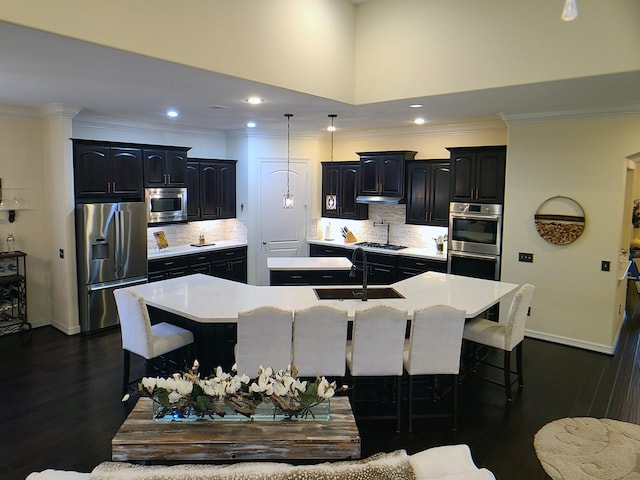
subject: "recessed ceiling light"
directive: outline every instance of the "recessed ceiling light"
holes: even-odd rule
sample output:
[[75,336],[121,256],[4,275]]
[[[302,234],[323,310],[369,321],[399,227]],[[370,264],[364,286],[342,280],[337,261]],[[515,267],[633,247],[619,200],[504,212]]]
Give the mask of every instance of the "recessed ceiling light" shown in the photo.
[[421,108],[424,106],[421,104],[416,104],[418,103],[409,105],[409,108]]
[[175,118],[179,116],[179,113],[175,110],[169,110],[167,111],[166,112],[166,116],[170,117],[171,118]]
[[253,105],[257,105],[263,103],[263,99],[259,97],[249,97],[246,101],[251,104]]
[[419,117],[414,120],[414,123],[417,125],[421,125],[427,122],[426,121],[424,118],[423,118]]
[[250,121],[246,123],[246,126],[249,128],[255,128],[257,124],[255,123],[257,122]]

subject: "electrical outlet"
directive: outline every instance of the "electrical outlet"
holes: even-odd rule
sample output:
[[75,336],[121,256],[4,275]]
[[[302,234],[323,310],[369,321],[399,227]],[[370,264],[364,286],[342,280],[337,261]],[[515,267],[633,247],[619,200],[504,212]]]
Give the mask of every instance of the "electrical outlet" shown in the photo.
[[602,260],[601,263],[601,270],[606,272],[610,271],[610,261]]
[[533,263],[533,253],[529,253],[519,252],[518,261],[521,262]]
[[59,249],[59,258],[63,259],[64,257],[64,251],[63,249]]
[[527,316],[531,316],[531,307],[528,307],[527,314]]

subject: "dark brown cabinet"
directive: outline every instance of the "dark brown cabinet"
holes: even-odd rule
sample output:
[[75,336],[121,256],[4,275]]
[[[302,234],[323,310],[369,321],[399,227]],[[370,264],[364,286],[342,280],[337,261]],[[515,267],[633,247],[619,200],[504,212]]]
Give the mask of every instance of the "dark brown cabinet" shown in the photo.
[[176,256],[159,259],[152,259],[148,261],[148,281],[150,282],[183,276],[199,273],[241,282],[247,284],[247,246],[224,249]]
[[405,192],[404,188],[405,176],[405,161],[413,159],[417,152],[413,151],[388,151],[384,152],[358,152],[360,159],[360,184],[359,195],[368,196],[403,197]]
[[243,283],[247,283],[247,247],[238,247],[236,248],[223,250],[212,252],[211,263],[211,275],[218,277]]
[[419,160],[407,162],[407,190],[406,223],[411,224],[443,226],[448,226],[448,221],[450,194],[450,163],[448,159],[442,160]]
[[188,210],[188,221],[236,218],[236,160],[190,159],[187,166]]
[[[368,275],[368,284],[379,285],[391,284],[403,279],[428,271],[446,272],[447,266],[446,260],[435,260],[398,254],[385,254],[367,251]],[[327,245],[309,244],[309,256],[313,257],[330,256],[343,256],[351,259],[354,249]],[[362,257],[359,253],[356,260],[357,270],[355,278],[349,278],[348,284],[362,284]]]
[[346,285],[354,282],[349,276],[349,270],[319,270],[291,271],[287,270],[279,271],[270,271],[270,286],[277,286],[312,285]]
[[464,147],[448,148],[451,154],[450,158],[451,164],[451,201],[462,202],[493,203],[502,204],[504,200],[505,168],[506,164],[506,146],[493,146],[489,147]]
[[166,187],[186,187],[187,163],[187,158],[188,148],[177,147],[176,149],[144,149],[144,179],[145,187],[151,188]]
[[400,256],[398,269],[397,280],[405,279],[425,272],[432,271],[446,273],[447,269],[447,261],[442,261],[406,256]]
[[[358,194],[359,176],[359,162],[322,162],[322,216],[330,218],[355,219],[363,220],[368,218],[368,205],[364,204],[356,203],[356,198]],[[336,195],[336,201],[335,209],[329,209],[327,205],[327,195]]]
[[75,198],[78,203],[87,202],[129,200],[134,201],[142,201],[144,196],[142,169],[142,150],[138,148],[90,141],[74,141],[74,178]]

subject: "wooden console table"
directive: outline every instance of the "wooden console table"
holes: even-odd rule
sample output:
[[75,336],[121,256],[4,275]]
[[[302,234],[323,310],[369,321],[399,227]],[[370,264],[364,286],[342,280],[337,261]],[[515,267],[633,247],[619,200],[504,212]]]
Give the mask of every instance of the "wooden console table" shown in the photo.
[[152,399],[145,397],[139,398],[137,403],[112,440],[112,461],[186,461],[197,462],[269,460],[274,461],[307,460],[330,460],[359,459],[361,452],[361,441],[348,397],[331,398],[331,419],[326,421],[238,421],[159,422],[152,419]]

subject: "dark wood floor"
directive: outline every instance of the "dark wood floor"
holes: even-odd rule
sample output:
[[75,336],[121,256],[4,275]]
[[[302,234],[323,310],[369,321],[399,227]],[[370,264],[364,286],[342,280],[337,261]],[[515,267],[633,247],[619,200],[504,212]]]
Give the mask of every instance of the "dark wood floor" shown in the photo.
[[[547,478],[535,456],[532,443],[535,432],[550,420],[570,416],[606,417],[639,423],[638,409],[640,362],[636,359],[640,318],[640,302],[631,283],[628,310],[628,317],[617,353],[612,356],[530,339],[524,340],[525,388],[516,394],[511,405],[506,405],[503,390],[480,380],[475,375],[465,376],[460,390],[461,404],[458,433],[454,437],[446,420],[416,420],[413,433],[394,434],[394,421],[357,419],[362,439],[363,455],[403,448],[411,453],[436,445],[462,443],[470,445],[476,464],[493,470],[498,480],[521,479],[534,480]],[[0,337],[0,478],[7,480],[23,480],[28,473],[49,468],[88,471],[102,461],[109,460],[111,439],[126,416],[130,405],[120,403],[121,349],[119,331],[115,330],[91,336],[67,336],[50,327],[33,330],[31,344],[23,344],[17,334]],[[143,373],[142,362],[134,362],[134,373]]]

